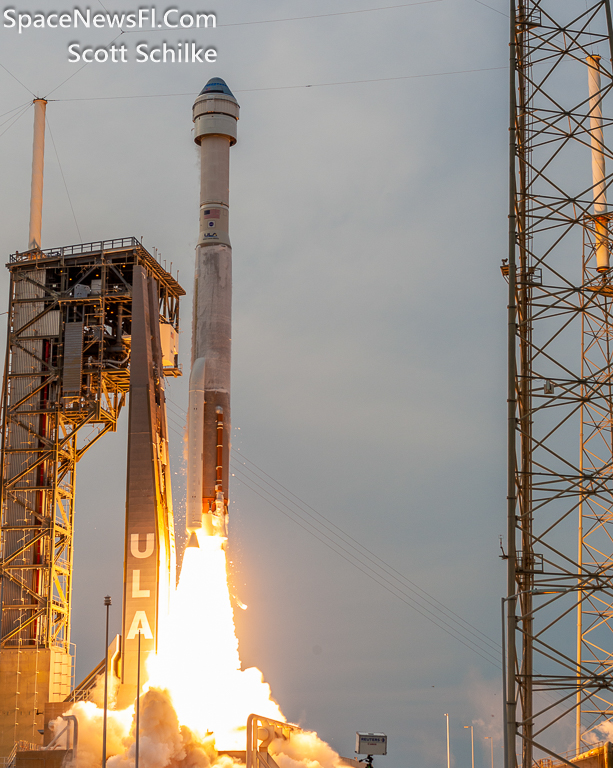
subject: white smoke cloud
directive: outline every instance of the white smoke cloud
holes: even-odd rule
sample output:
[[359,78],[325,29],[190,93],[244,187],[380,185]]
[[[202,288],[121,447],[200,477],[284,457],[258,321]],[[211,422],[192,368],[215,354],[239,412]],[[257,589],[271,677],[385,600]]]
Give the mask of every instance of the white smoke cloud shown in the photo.
[[[141,698],[140,709],[139,768],[240,768],[245,764],[236,757],[218,753],[215,748],[215,735],[209,732],[203,737],[180,724],[169,691],[151,687]],[[293,734],[290,739],[275,739],[268,750],[280,768],[345,768],[345,763],[339,754],[313,732],[300,731]],[[79,725],[77,754],[69,768],[99,768],[102,749],[102,725],[103,711],[92,702],[78,702],[66,713],[77,717]],[[134,768],[136,751],[134,707],[119,711],[109,710],[107,716],[107,768]]]
[[[76,702],[66,714],[77,716],[78,726],[77,756],[70,768],[93,768],[100,765],[102,745],[103,711],[93,702]],[[125,710],[109,710],[107,714],[107,755],[123,753],[124,749],[123,741],[131,726],[133,711],[133,707]]]
[[594,745],[602,741],[613,741],[613,724],[610,719],[601,723],[593,730],[583,735],[581,739],[589,745]]
[[[231,768],[242,763],[226,755],[218,755],[214,745],[214,736],[211,732],[202,738],[185,726],[180,725],[170,694],[167,690],[152,688],[141,696],[140,706],[139,749],[139,768]],[[67,713],[78,717],[79,733],[76,757],[69,768],[99,768],[102,749],[102,727],[103,711],[92,702],[78,702]],[[134,707],[119,711],[109,710],[107,714],[107,768],[134,768],[136,751]]]
[[[140,707],[139,750],[139,764],[146,768],[166,768],[167,766],[181,764],[186,756],[180,725],[168,692],[157,689],[151,689],[141,697]],[[108,760],[108,768],[130,768],[134,765],[136,748],[135,739],[135,716],[128,736],[123,739],[124,752]]]
[[276,739],[271,743],[269,750],[280,768],[337,768],[343,764],[342,758],[326,743],[319,738],[316,733],[304,731],[292,734],[291,739]]

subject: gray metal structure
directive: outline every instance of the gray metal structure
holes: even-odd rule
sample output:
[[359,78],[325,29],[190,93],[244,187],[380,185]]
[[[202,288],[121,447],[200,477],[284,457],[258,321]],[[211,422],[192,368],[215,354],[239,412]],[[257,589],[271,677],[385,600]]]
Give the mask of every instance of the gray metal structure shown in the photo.
[[[157,650],[159,617],[168,613],[171,589],[175,587],[175,546],[164,378],[168,371],[164,366],[162,345],[160,339],[160,317],[164,325],[168,319],[160,315],[159,282],[143,265],[135,265],[132,277],[132,307],[128,442],[128,451],[122,640],[120,685],[116,704],[120,708],[133,704],[138,690],[139,657],[142,652],[143,663],[148,654]],[[146,681],[146,666],[142,663],[142,684]]]
[[599,115],[609,103],[613,32],[609,0],[510,0],[510,166],[509,255],[502,268],[509,283],[508,318],[508,545],[505,765],[531,768],[538,758],[569,765],[568,745],[574,741],[578,755],[589,741],[599,739],[598,728],[613,715],[613,371],[611,363],[613,282],[609,264],[610,240],[606,193],[612,178],[605,170],[605,160],[612,169],[610,144],[612,121]]
[[[133,237],[40,251],[36,249],[11,255],[7,348],[2,398],[0,534],[0,754],[7,754],[18,739],[37,740],[45,703],[67,699],[72,687],[70,635],[76,464],[86,451],[106,433],[113,430],[130,391],[130,409],[140,413],[147,409],[151,390],[156,401],[156,422],[145,422],[150,449],[145,458],[162,449],[159,439],[165,428],[162,375],[178,375],[176,359],[164,367],[159,350],[159,320],[178,330],[181,287]],[[163,488],[161,502],[149,473],[136,489],[149,495],[149,517],[159,516],[160,525],[150,530],[161,535],[169,552],[169,482]],[[145,356],[155,349],[156,367],[134,370],[131,356],[143,357],[141,347],[146,347]],[[126,548],[130,547],[132,495],[129,476]],[[151,386],[140,392],[133,376],[147,377]],[[129,431],[132,444],[138,440],[131,417]],[[168,473],[164,470],[161,460],[152,471]]]

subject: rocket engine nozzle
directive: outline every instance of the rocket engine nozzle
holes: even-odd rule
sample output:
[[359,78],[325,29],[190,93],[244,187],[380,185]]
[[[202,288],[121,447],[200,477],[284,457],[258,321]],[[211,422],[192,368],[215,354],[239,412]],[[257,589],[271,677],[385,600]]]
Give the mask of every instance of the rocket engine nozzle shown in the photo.
[[[227,398],[227,392],[206,389],[206,376],[207,366],[204,358],[197,358],[193,364],[189,384],[187,488],[187,504],[186,527],[190,535],[188,546],[198,546],[196,531],[204,529],[205,534],[227,537],[227,504],[224,489],[224,408],[220,405],[214,405],[214,399]],[[214,407],[214,419],[210,416]]]

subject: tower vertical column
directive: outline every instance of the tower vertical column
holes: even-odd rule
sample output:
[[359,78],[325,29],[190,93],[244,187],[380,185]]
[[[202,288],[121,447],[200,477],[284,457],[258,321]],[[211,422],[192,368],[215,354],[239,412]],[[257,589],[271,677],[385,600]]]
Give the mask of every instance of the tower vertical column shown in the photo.
[[[137,691],[139,634],[141,638],[142,670],[146,669],[144,662],[148,654],[157,649],[159,617],[168,611],[169,592],[174,583],[172,503],[171,498],[164,385],[160,344],[157,282],[140,266],[135,266],[133,275],[132,334],[130,372],[126,522],[121,679],[116,705],[120,708],[133,704]],[[141,676],[141,684],[147,681]]]

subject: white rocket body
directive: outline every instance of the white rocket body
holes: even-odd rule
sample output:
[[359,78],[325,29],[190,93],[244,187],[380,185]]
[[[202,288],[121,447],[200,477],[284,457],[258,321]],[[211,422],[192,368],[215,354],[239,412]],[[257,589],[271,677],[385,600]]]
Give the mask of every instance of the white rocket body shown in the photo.
[[230,444],[230,380],[231,358],[232,258],[229,236],[229,149],[236,141],[239,105],[224,81],[219,78],[212,78],[198,97],[193,108],[195,142],[200,145],[201,161],[200,228],[196,252],[192,341],[192,368],[190,378],[188,420],[188,469],[187,529],[190,534],[189,546],[197,545],[195,532],[202,529],[207,535],[227,536],[227,524]]

